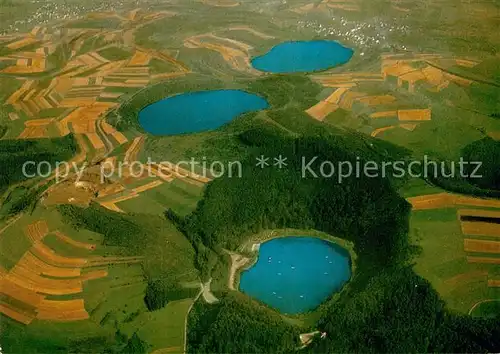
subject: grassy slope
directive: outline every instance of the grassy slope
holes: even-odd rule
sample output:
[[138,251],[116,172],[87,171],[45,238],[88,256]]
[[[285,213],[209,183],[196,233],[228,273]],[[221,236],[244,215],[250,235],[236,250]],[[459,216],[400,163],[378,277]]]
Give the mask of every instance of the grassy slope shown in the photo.
[[[188,299],[174,302],[158,313],[149,313],[144,302],[144,294],[146,283],[143,266],[139,264],[131,265],[126,264],[95,268],[108,270],[108,277],[85,282],[83,294],[67,296],[48,296],[53,300],[59,300],[84,297],[85,305],[91,319],[72,323],[59,323],[36,320],[26,328],[1,315],[4,347],[19,352],[52,352],[58,348],[76,348],[80,346],[87,346],[96,350],[123,347],[127,338],[138,332],[140,338],[156,349],[163,347],[183,345],[184,325],[186,306],[192,301]],[[104,236],[82,228],[75,229],[62,218],[55,208],[45,208],[40,206],[31,214],[26,214],[19,220],[0,238],[1,242],[0,264],[7,269],[11,268],[31,245],[22,230],[29,224],[38,220],[46,220],[51,231],[57,229],[76,240],[98,244],[97,249],[92,252],[76,248],[61,241],[52,235],[48,235],[43,242],[59,254],[70,257],[77,257],[107,255],[118,255],[122,250],[118,247],[103,245]],[[189,243],[174,229],[154,223],[152,219],[145,219],[159,233],[154,238],[158,243],[149,249],[156,249],[156,253],[148,255],[145,267],[148,276],[157,277],[165,273],[175,273],[174,277],[180,280],[190,281],[196,277],[195,269],[189,269],[189,257],[185,256],[181,248],[190,247]],[[163,323],[168,317],[172,334],[167,337],[159,337],[154,335],[158,323]],[[145,318],[151,331],[144,329]],[[117,331],[121,332],[125,339],[116,336]],[[181,243],[176,246],[174,242]]]

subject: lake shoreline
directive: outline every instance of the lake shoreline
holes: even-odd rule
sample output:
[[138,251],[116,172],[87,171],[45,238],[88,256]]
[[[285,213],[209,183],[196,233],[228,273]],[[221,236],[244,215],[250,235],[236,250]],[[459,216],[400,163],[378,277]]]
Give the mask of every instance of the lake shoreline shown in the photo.
[[357,255],[354,251],[354,243],[345,240],[319,231],[313,230],[283,229],[277,229],[275,230],[266,230],[260,233],[250,236],[245,243],[240,246],[236,252],[228,252],[231,257],[228,285],[229,289],[242,292],[240,289],[240,280],[242,273],[252,267],[258,262],[260,245],[273,239],[289,237],[308,237],[320,239],[329,243],[336,249],[344,252],[348,255],[350,270],[349,279],[343,284],[339,290],[335,291],[326,299],[314,309],[302,313],[292,314],[286,314],[276,309],[283,316],[290,316],[294,318],[308,316],[317,311],[325,303],[331,300],[343,291],[345,287],[353,277],[355,272]]
[[[185,92],[165,97],[142,108],[138,113],[138,122],[142,129],[153,136],[170,136],[200,133],[217,129],[246,113],[266,109],[270,106],[265,98],[257,94],[240,89],[219,89],[217,90],[206,90]],[[212,112],[208,116],[206,112]]]
[[266,53],[252,58],[251,63],[252,67],[261,72],[279,74],[304,73],[310,73],[319,72],[335,68],[344,65],[350,61],[354,53],[353,49],[342,45],[339,41],[324,39],[318,40],[292,41],[286,41],[278,44],[273,47]]

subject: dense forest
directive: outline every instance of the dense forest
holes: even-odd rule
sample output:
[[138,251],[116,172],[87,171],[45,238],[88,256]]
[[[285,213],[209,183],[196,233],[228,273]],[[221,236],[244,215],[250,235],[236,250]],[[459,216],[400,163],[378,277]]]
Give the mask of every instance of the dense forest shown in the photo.
[[[0,140],[0,164],[2,167],[0,171],[0,194],[10,185],[26,180],[27,178],[23,173],[23,165],[27,162],[33,161],[36,164],[43,161],[47,162],[53,167],[56,162],[63,161],[69,161],[77,151],[77,147],[74,139],[71,134],[61,138],[30,140]],[[26,167],[26,174],[32,175],[37,173],[36,165],[33,164]],[[40,172],[44,174],[48,171],[48,166],[42,166]]]
[[442,167],[438,168],[439,172],[437,174],[432,170],[428,177],[430,182],[452,192],[477,196],[481,197],[500,198],[500,142],[488,137],[475,141],[464,148],[461,152],[461,157],[465,163],[462,169],[458,161],[451,162],[437,161],[438,165],[443,164],[446,166],[443,173]]
[[356,277],[337,303],[330,304],[318,324],[320,329],[329,333],[325,340],[316,342],[310,349],[311,353],[336,351],[334,352],[496,352],[500,347],[500,322],[496,320],[486,320],[450,313],[446,309],[443,301],[427,281],[416,275],[410,267],[397,266],[381,270],[367,281]]
[[188,347],[188,352],[195,353],[291,353],[299,347],[298,339],[299,333],[298,328],[283,322],[279,314],[266,308],[257,302],[240,293],[231,293],[215,304],[209,305],[198,302],[194,307],[189,318]]
[[[382,264],[398,257],[406,257],[405,253],[408,249],[406,242],[407,223],[406,219],[410,206],[393,188],[388,178],[372,178],[362,174],[358,177],[346,178],[339,183],[338,176],[315,178],[312,174],[302,175],[303,160],[310,161],[315,158],[317,162],[310,167],[319,174],[321,161],[362,163],[359,152],[365,147],[357,149],[356,144],[350,142],[356,137],[345,135],[334,135],[317,138],[310,137],[291,139],[267,135],[267,144],[254,151],[255,155],[243,162],[242,178],[219,178],[208,186],[203,201],[195,212],[184,220],[181,227],[195,245],[200,243],[212,249],[223,247],[233,249],[240,245],[246,236],[267,229],[290,227],[318,229],[347,239],[355,243],[357,253],[365,256],[368,261]],[[268,156],[281,155],[287,159],[288,166],[283,169],[272,168],[262,169],[255,165],[255,158],[261,155]],[[244,140],[251,143],[255,137],[256,145],[261,143],[260,133],[245,134]]]
[[[483,189],[498,191],[500,196],[500,142],[488,137],[466,146],[462,153],[466,161],[477,162],[481,164],[477,172],[482,178],[473,178],[474,176],[468,178],[468,182]],[[466,171],[469,176],[474,172],[476,166],[469,165]]]

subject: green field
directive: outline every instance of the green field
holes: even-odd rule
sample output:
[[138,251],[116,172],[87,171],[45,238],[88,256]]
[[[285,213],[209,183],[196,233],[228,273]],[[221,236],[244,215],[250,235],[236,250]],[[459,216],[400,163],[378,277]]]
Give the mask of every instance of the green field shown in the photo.
[[489,301],[486,301],[477,305],[474,309],[471,309],[470,315],[479,317],[494,318],[500,313],[500,307],[499,300],[493,300]]
[[[131,343],[134,333],[138,335],[140,343],[150,350],[166,347],[184,347],[184,325],[188,307],[192,304],[192,299],[187,298],[170,302],[163,310],[149,313],[144,300],[144,294],[148,282],[147,278],[169,278],[184,283],[196,279],[196,273],[194,269],[189,270],[189,257],[185,256],[186,248],[189,254],[189,244],[171,228],[157,224],[158,232],[164,236],[170,234],[169,238],[156,238],[156,244],[149,250],[157,250],[154,254],[150,252],[144,264],[129,264],[102,266],[82,270],[82,274],[97,270],[105,270],[109,273],[106,277],[86,282],[82,294],[58,296],[50,295],[46,298],[53,300],[66,300],[84,298],[85,308],[90,316],[89,320],[65,323],[58,323],[35,320],[25,328],[2,315],[2,325],[7,334],[4,339],[6,346],[16,348],[16,352],[42,352],[51,351],[58,347],[75,348],[123,348]],[[77,241],[96,244],[98,248],[94,251],[85,250],[64,242],[50,233],[43,239],[43,243],[59,255],[70,257],[116,256],[124,253],[123,247],[106,242],[106,234],[100,234],[68,222],[63,219],[57,209],[39,206],[30,214],[26,214],[10,226],[0,239],[0,266],[9,271],[32,245],[23,232],[26,226],[38,220],[45,220],[49,226],[49,231],[58,230]],[[159,335],[156,329],[160,323],[163,327],[168,317],[170,336]],[[67,336],[67,332],[76,332],[71,336]],[[176,240],[180,244],[176,245],[171,242]]]
[[98,51],[98,54],[107,59],[111,61],[123,60],[127,59],[131,57],[131,53],[130,52],[125,50],[118,47],[109,47]]
[[466,255],[463,242],[464,236],[461,231],[456,208],[451,209],[441,209],[426,211],[413,211],[410,221],[410,235],[415,244],[421,247],[421,252],[415,259],[415,271],[430,281],[433,286],[446,302],[447,306],[454,310],[466,313],[477,303],[484,300],[495,299],[500,296],[500,290],[496,288],[488,288],[486,273],[500,270],[500,265],[474,264],[467,263]]

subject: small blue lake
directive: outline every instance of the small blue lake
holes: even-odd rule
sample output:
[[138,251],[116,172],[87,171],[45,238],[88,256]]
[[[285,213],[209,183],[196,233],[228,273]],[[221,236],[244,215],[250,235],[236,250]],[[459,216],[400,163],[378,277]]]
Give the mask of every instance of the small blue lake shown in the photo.
[[139,112],[139,123],[145,131],[154,135],[172,135],[201,132],[218,128],[244,113],[264,109],[268,107],[267,101],[262,97],[239,90],[216,90],[212,91],[207,91],[193,92],[171,96],[147,106]]
[[347,250],[333,243],[311,237],[284,237],[274,239],[261,244],[257,263],[241,274],[240,283],[240,290],[248,295],[257,299],[283,313],[292,314],[306,312],[315,308],[335,292],[339,291],[345,283],[349,280],[351,275],[350,256]]
[[343,46],[336,41],[324,40],[317,40],[313,41],[294,41],[282,43],[274,47],[267,53],[261,56],[256,57],[252,60],[252,64],[255,69],[266,72],[279,73],[310,72],[325,70],[331,68],[347,63],[351,58],[353,54],[353,50]]

